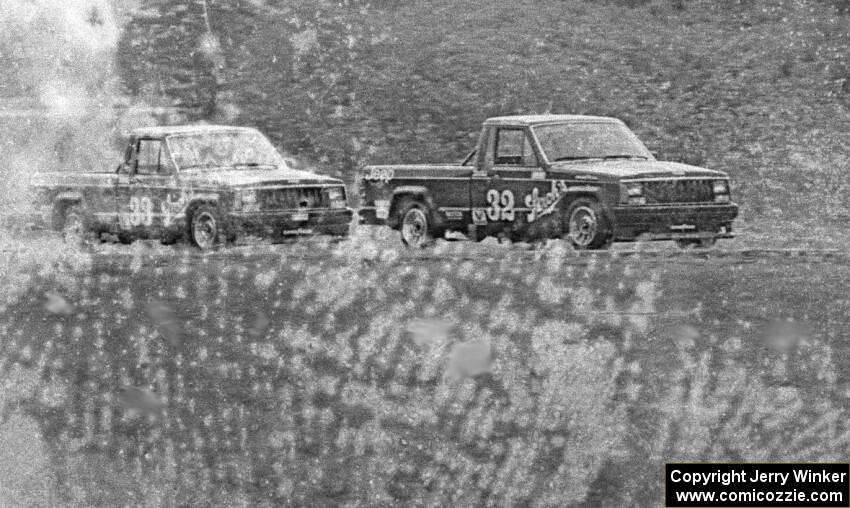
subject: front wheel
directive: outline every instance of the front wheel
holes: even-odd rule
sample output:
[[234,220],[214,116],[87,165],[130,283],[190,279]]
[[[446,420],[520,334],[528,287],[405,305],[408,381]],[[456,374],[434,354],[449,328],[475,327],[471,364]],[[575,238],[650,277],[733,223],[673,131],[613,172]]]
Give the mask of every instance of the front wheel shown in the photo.
[[407,198],[400,203],[399,210],[401,239],[406,246],[414,248],[424,248],[432,242],[431,219],[431,215],[426,205],[418,200]]
[[604,249],[610,246],[612,240],[612,236],[607,218],[601,206],[596,200],[589,198],[579,198],[572,203],[566,214],[566,225],[567,237],[575,248],[580,250],[591,249]]
[[221,226],[221,222],[216,208],[209,205],[200,205],[192,211],[189,227],[188,235],[192,244],[202,250],[210,250],[214,248],[224,236]]

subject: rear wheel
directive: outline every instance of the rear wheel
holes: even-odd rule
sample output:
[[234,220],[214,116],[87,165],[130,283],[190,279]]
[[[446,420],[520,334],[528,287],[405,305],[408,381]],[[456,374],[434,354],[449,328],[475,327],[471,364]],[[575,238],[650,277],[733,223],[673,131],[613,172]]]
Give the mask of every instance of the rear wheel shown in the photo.
[[566,226],[567,236],[574,248],[582,250],[587,249],[604,249],[609,247],[612,241],[612,237],[609,224],[602,208],[595,199],[587,198],[579,198],[572,203],[566,214]]
[[676,244],[679,248],[683,249],[698,248],[709,248],[715,245],[717,239],[713,237],[708,238],[686,239],[680,239],[676,240]]
[[404,198],[399,206],[399,220],[401,237],[402,241],[406,246],[414,248],[424,248],[432,242],[433,235],[430,212],[427,206],[420,201],[412,198]]
[[210,205],[200,205],[193,210],[188,226],[188,235],[192,244],[202,250],[210,250],[217,246],[222,238],[224,238],[224,233],[221,229],[222,226],[217,209]]
[[77,246],[81,246],[85,244],[89,235],[87,224],[83,209],[80,205],[71,205],[64,211],[61,231],[63,239],[66,243]]

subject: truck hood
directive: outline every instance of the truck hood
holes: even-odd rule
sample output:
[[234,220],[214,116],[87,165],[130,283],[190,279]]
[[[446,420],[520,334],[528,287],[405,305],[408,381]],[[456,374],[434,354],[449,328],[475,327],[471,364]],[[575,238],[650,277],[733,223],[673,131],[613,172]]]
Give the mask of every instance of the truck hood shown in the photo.
[[726,173],[719,171],[674,162],[633,160],[610,160],[606,161],[568,162],[558,162],[553,164],[552,171],[582,175],[583,174],[601,177],[618,178],[628,178],[679,177],[683,176],[690,177],[727,177]]
[[220,186],[240,187],[247,186],[281,185],[304,184],[342,184],[342,180],[310,172],[286,168],[281,169],[228,170],[230,169],[196,171],[192,170],[181,172],[181,178],[198,183]]

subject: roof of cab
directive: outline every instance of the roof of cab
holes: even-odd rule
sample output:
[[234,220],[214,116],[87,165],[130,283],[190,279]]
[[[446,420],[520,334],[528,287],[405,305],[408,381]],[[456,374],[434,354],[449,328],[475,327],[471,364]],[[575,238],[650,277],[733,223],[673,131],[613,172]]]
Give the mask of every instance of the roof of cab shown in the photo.
[[201,124],[197,125],[180,125],[166,126],[144,127],[131,130],[131,135],[138,137],[161,137],[178,134],[199,134],[221,132],[240,132],[255,131],[257,130],[249,127],[218,125]]
[[581,122],[622,122],[612,117],[560,114],[547,114],[545,115],[521,115],[496,117],[490,118],[485,121],[485,125],[520,125],[525,126],[552,123]]

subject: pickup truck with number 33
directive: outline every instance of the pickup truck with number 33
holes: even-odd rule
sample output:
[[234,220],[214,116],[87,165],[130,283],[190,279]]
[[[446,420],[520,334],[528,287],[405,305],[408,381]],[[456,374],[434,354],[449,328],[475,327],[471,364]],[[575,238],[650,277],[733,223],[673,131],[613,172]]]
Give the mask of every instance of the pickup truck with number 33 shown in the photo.
[[623,122],[615,118],[572,115],[533,115],[490,118],[484,122],[478,147],[459,165],[416,165],[366,166],[358,176],[361,207],[359,213],[364,224],[385,225],[398,230],[405,245],[420,247],[448,232],[459,232],[476,241],[492,235],[517,241],[535,241],[565,237],[576,249],[599,249],[608,247],[613,241],[673,240],[683,247],[708,247],[720,238],[733,238],[732,225],[739,209],[732,199],[729,178],[724,172],[677,163],[658,161]]
[[123,162],[115,172],[99,173],[60,172],[42,173],[33,176],[31,186],[36,195],[36,216],[69,237],[100,237],[108,233],[122,240],[140,238],[159,239],[167,242],[185,238],[200,249],[209,249],[243,235],[280,239],[302,235],[321,234],[344,236],[348,234],[353,213],[346,205],[345,187],[341,180],[308,172],[291,169],[264,135],[252,128],[204,125],[137,128],[130,134]]

